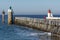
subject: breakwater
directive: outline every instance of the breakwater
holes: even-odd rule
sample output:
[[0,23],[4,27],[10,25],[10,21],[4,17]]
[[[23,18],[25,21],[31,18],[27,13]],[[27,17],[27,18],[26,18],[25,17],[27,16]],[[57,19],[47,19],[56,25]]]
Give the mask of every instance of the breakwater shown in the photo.
[[45,19],[35,18],[23,17],[15,17],[15,24],[25,26],[36,29],[44,31],[49,32],[60,35],[60,20],[49,20]]

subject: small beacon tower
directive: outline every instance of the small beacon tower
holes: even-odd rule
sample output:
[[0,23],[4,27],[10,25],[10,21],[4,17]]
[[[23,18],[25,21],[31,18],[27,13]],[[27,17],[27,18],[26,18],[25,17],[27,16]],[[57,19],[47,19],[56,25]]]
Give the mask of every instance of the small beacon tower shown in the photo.
[[3,9],[2,14],[2,23],[5,23],[5,11]]
[[12,24],[13,22],[13,11],[11,5],[10,8],[8,10],[8,24]]
[[48,17],[51,17],[51,10],[49,8],[48,13]]

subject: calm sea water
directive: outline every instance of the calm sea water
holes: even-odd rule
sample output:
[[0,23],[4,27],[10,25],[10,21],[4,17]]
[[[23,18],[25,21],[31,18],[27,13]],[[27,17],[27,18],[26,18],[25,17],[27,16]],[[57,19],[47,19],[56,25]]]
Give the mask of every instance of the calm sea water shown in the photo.
[[[28,27],[18,26],[18,25],[15,25],[13,24],[13,25],[9,25],[7,24],[7,16],[5,16],[5,24],[2,23],[2,16],[0,15],[0,40],[51,40],[51,37],[47,35],[45,35],[46,34],[46,32],[39,31],[31,28],[27,28]],[[43,18],[44,17],[44,15],[17,15],[22,17]],[[17,16],[16,14],[15,16]],[[45,16],[46,16],[46,15]]]

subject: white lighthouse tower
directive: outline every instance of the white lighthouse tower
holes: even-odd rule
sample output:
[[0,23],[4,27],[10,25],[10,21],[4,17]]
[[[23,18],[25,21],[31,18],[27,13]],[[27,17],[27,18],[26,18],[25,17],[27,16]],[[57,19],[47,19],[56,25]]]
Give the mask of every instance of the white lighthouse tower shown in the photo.
[[49,8],[48,13],[48,17],[51,17],[51,10]]
[[8,10],[8,24],[12,24],[13,22],[13,11],[11,5],[10,8]]
[[48,17],[53,17],[51,10],[49,8],[48,13]]

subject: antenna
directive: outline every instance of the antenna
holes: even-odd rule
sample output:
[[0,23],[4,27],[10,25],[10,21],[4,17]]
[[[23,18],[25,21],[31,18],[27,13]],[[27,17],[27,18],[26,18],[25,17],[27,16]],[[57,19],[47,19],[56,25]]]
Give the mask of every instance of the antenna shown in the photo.
[[9,7],[13,6],[12,5],[12,0],[9,0]]

